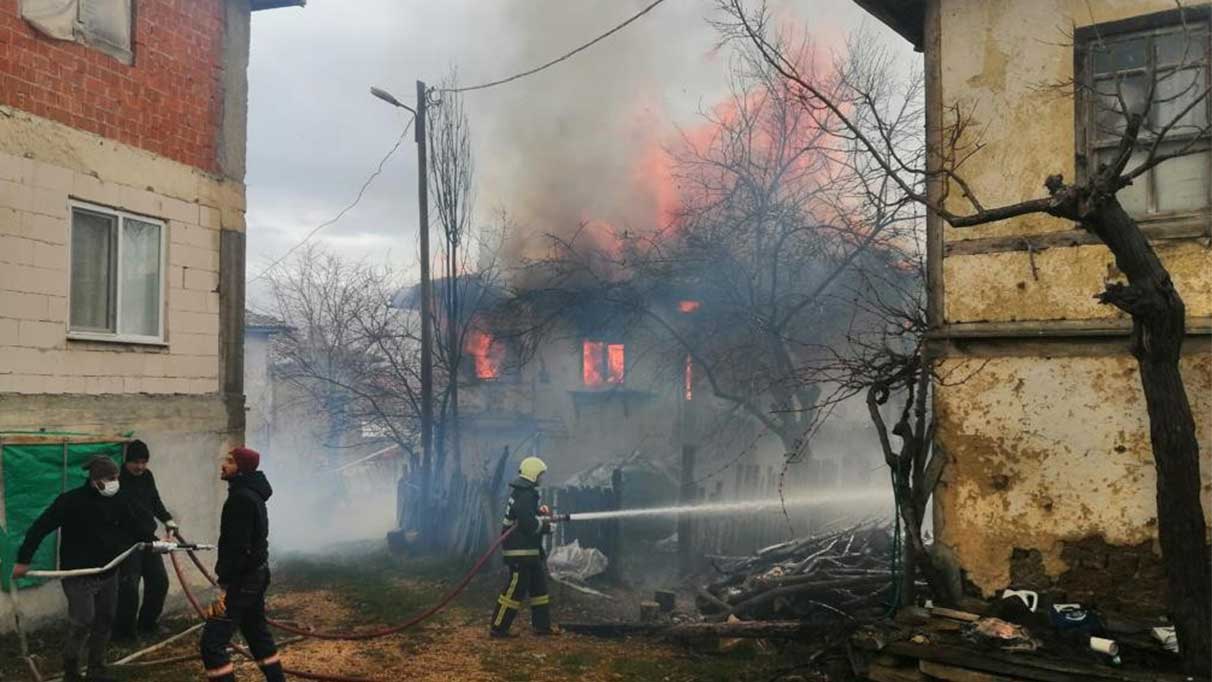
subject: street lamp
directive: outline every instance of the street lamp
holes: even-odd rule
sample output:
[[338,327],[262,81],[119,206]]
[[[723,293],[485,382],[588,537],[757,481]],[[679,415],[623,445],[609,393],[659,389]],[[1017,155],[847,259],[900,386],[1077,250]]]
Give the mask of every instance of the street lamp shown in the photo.
[[387,91],[377,87],[371,87],[370,91],[373,96],[398,108],[406,109],[415,115],[414,130],[418,156],[419,245],[420,253],[421,302],[420,307],[422,320],[421,335],[421,394],[422,470],[426,491],[432,488],[429,476],[432,459],[432,399],[433,395],[432,376],[432,343],[431,316],[432,286],[430,270],[429,229],[427,190],[426,104],[427,95],[425,82],[417,80],[416,85],[417,101],[415,109],[404,104]]

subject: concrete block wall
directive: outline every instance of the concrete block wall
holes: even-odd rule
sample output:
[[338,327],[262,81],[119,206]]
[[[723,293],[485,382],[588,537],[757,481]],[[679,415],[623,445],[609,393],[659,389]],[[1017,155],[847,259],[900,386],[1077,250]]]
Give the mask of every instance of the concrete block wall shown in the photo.
[[[87,172],[0,151],[0,392],[35,393],[212,393],[219,390],[219,299],[218,286],[220,232],[224,207],[200,203],[198,196],[172,196],[172,186],[162,189],[103,180]],[[80,200],[162,219],[167,227],[166,318],[166,346],[154,346],[71,340],[67,339],[69,271],[70,200]],[[157,179],[150,173],[147,182]]]

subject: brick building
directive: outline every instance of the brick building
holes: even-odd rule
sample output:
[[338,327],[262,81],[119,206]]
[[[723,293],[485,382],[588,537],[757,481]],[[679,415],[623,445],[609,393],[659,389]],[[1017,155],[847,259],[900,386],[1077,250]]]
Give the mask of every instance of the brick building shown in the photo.
[[[46,430],[105,434],[132,433],[149,443],[163,498],[179,520],[199,538],[214,537],[222,491],[215,472],[219,454],[244,440],[243,349],[245,154],[250,17],[252,11],[303,4],[305,0],[139,0],[136,12],[130,0],[0,1],[0,430]],[[58,612],[60,590],[41,588],[24,600],[35,616]]]

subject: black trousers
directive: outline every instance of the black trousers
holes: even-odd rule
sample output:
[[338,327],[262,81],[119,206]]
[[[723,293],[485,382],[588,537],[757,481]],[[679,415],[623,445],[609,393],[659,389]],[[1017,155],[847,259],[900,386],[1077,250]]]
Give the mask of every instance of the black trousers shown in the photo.
[[[162,556],[149,551],[133,553],[120,567],[118,602],[114,631],[118,636],[131,636],[137,631],[154,631],[162,612],[169,586],[169,580]],[[140,608],[140,582],[143,582],[142,604]]]
[[265,599],[271,576],[267,567],[263,567],[228,586],[226,593],[226,613],[224,617],[209,618],[204,625],[201,638],[201,654],[208,678],[234,679],[231,661],[227,647],[235,633],[240,631],[267,680],[274,682],[284,679],[278,658],[276,645],[266,619]]
[[531,626],[538,631],[549,631],[551,626],[546,564],[537,557],[532,558],[508,559],[509,577],[505,587],[499,596],[493,614],[491,628],[498,633],[507,633],[515,617],[523,606],[529,604],[531,611]]
[[62,580],[61,586],[67,599],[69,625],[63,652],[65,667],[72,666],[78,667],[78,662],[87,642],[87,659],[90,672],[100,672],[104,667],[105,652],[110,638],[118,591],[118,576],[116,570],[97,576],[86,576],[66,578]]

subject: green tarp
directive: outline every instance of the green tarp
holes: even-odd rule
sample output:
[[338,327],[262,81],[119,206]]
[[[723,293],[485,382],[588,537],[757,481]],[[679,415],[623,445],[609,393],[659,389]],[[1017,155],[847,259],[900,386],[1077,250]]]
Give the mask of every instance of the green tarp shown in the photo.
[[[3,477],[3,489],[5,504],[5,533],[0,532],[0,558],[4,559],[0,573],[0,588],[9,589],[10,575],[17,551],[23,541],[26,532],[33,522],[54,500],[61,492],[84,484],[88,475],[80,467],[94,455],[107,455],[121,466],[124,446],[123,442],[83,443],[46,442],[35,444],[0,444],[0,473]],[[56,568],[56,536],[49,536],[42,541],[31,566],[36,569],[51,570]],[[41,579],[23,578],[17,581],[20,588],[41,584]]]

